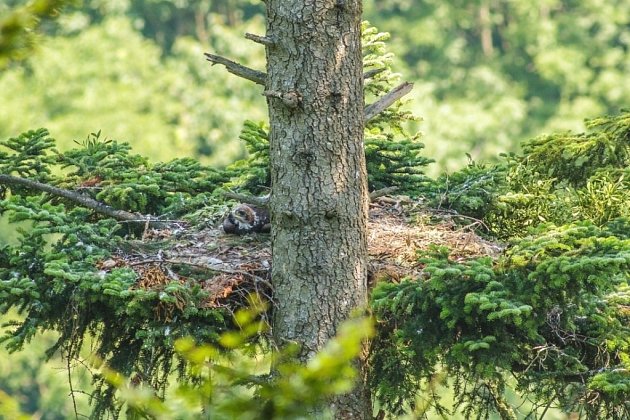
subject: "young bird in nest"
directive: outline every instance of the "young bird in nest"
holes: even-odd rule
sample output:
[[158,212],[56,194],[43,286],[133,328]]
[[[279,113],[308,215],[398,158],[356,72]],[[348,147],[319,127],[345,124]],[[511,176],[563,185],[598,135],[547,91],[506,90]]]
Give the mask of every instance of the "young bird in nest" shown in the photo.
[[269,214],[266,209],[252,206],[247,204],[240,204],[234,208],[223,222],[223,228],[225,233],[232,234],[241,235],[249,233],[269,233],[271,227]]

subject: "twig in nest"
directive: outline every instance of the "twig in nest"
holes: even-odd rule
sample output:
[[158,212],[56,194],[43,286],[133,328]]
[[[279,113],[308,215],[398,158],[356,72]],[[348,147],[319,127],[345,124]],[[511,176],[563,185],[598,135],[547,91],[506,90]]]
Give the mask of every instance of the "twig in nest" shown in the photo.
[[398,190],[398,186],[389,186],[391,187],[387,187],[380,189],[374,191],[369,194],[370,201],[373,201],[380,197],[387,195]]
[[[270,196],[266,195],[261,197],[245,195],[229,191],[222,194],[227,198],[233,199],[243,203],[252,204],[261,207],[267,207],[269,203]],[[386,195],[396,191],[399,188],[396,186],[390,186],[372,192],[368,195],[371,202],[378,198]]]
[[128,263],[127,266],[135,266],[147,264],[164,263],[182,265],[218,272],[230,274],[239,274],[254,277],[259,277],[251,273],[257,271],[268,271],[268,268],[252,269],[251,272],[240,270],[222,268],[215,265],[211,265],[191,262],[187,261],[171,259],[146,259],[142,260]]
[[453,217],[457,217],[474,221],[470,226],[477,225],[475,224],[482,226],[486,231],[490,232],[490,228],[481,220],[470,216],[459,214],[456,210],[433,209],[429,209],[434,213],[439,213]]

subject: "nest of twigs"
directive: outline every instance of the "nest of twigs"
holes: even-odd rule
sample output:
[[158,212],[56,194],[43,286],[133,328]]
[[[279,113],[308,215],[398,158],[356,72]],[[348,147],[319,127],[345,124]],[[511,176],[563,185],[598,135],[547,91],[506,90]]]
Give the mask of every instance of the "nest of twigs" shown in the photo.
[[[219,226],[212,226],[204,228],[186,227],[165,231],[150,230],[129,250],[112,259],[101,263],[101,270],[116,267],[130,267],[138,274],[138,280],[135,287],[159,291],[172,282],[196,281],[208,295],[202,307],[225,308],[231,311],[246,306],[248,297],[254,292],[272,302],[270,238],[268,234],[254,234],[242,236],[226,235]],[[461,222],[466,220],[455,214],[439,212],[427,208],[404,197],[381,197],[370,204],[368,243],[370,259],[369,281],[371,286],[380,281],[399,281],[406,277],[417,277],[422,272],[422,266],[418,261],[418,255],[432,245],[447,246],[451,251],[450,257],[457,260],[489,255],[494,257],[501,252],[503,246],[483,239],[475,231],[482,223],[471,219],[467,225]],[[156,308],[156,317],[160,319],[170,319],[174,311],[181,310],[185,302],[176,300],[175,304],[161,305]]]
[[450,248],[450,258],[457,261],[483,256],[496,256],[504,249],[502,245],[484,239],[476,233],[478,228],[483,228],[483,222],[464,217],[452,212],[439,211],[427,208],[419,202],[414,202],[404,198],[394,198],[384,197],[370,204],[368,231],[368,249],[370,257],[370,269],[369,278],[372,285],[379,281],[398,281],[406,277],[417,277],[423,268],[418,260],[419,254],[433,246],[444,246]]

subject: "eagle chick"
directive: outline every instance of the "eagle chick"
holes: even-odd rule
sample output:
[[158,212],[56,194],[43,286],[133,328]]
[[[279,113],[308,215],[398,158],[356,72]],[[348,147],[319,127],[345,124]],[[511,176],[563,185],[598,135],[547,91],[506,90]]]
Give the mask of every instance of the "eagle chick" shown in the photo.
[[232,234],[241,235],[249,233],[269,233],[271,227],[269,214],[266,209],[252,206],[247,204],[240,204],[234,208],[223,222],[223,228],[226,234]]

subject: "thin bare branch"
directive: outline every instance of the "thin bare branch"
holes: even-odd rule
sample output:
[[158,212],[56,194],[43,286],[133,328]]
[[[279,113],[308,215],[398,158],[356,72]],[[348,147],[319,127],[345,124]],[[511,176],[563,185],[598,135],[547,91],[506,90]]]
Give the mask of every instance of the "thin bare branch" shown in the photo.
[[273,47],[277,44],[276,43],[273,38],[265,36],[256,35],[251,33],[245,33],[245,38],[257,43],[264,45],[267,47]]
[[386,68],[378,68],[367,71],[363,75],[364,79],[368,79],[386,70]]
[[443,214],[455,218],[460,218],[470,220],[474,222],[470,225],[480,225],[489,232],[490,228],[481,220],[473,217],[458,213],[457,211],[448,209],[441,209],[429,209],[433,213]]
[[228,71],[233,74],[264,86],[266,81],[266,73],[249,68],[224,57],[208,53],[204,53],[208,61],[212,63],[212,65],[219,64],[224,65]]
[[154,227],[164,226],[164,222],[139,213],[133,213],[117,209],[77,192],[56,187],[36,181],[4,174],[0,174],[0,184],[15,185],[24,187],[35,190],[44,192],[67,199],[76,204],[93,210],[98,213],[117,220],[136,223],[148,224]]
[[373,103],[365,107],[364,114],[366,122],[373,118],[383,111],[412,90],[413,84],[408,82],[404,82],[399,85]]
[[260,197],[245,195],[229,191],[222,194],[227,198],[233,199],[238,201],[244,203],[252,204],[261,207],[267,207],[269,202],[269,195],[267,195]]

